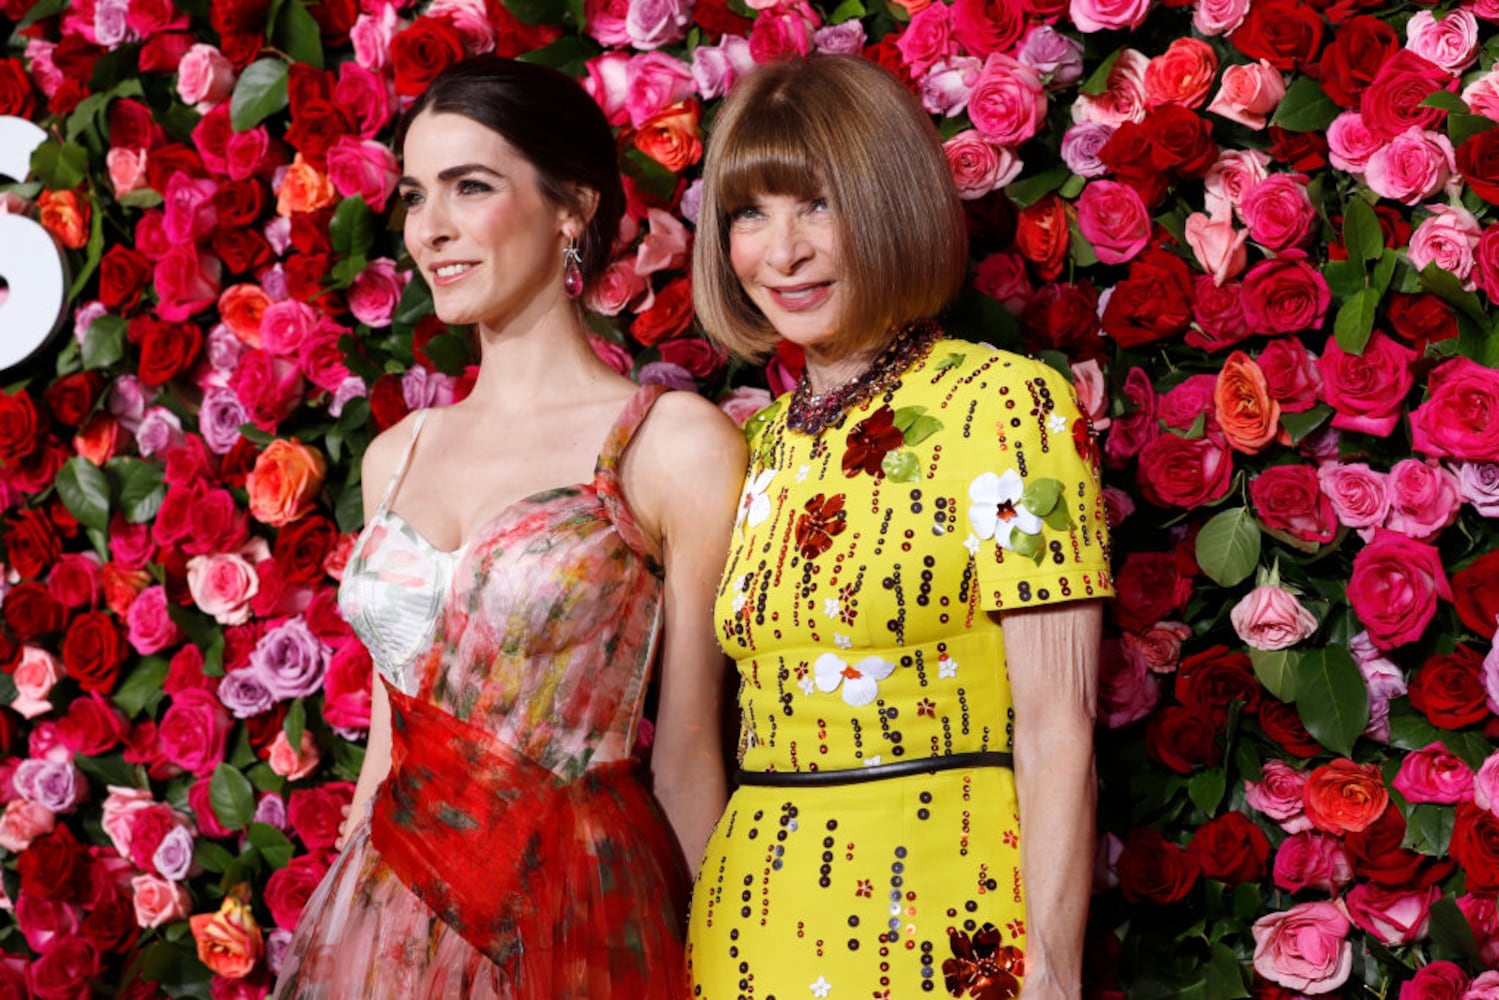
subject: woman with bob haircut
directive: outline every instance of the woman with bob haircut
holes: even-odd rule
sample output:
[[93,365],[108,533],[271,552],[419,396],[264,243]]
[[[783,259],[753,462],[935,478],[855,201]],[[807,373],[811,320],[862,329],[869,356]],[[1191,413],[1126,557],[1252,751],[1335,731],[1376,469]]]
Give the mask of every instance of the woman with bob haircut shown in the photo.
[[[417,411],[373,440],[362,460],[367,525],[353,548],[340,589],[340,606],[377,666],[370,737],[340,855],[302,912],[277,989],[282,998],[569,998],[686,996],[683,930],[688,880],[726,797],[718,723],[724,661],[711,630],[711,606],[744,464],[743,438],[716,406],[693,394],[634,385],[595,355],[584,323],[581,294],[606,267],[625,206],[613,134],[597,105],[572,79],[535,65],[481,55],[444,70],[406,113],[397,131],[404,244],[443,321],[473,328],[481,359],[472,394],[447,408]],[[658,651],[661,682],[650,776],[638,765],[637,730]]]
[[708,1000],[742,997],[908,997],[939,990],[965,997],[1077,998],[1094,841],[1093,727],[1101,600],[1112,588],[1094,437],[1065,376],[1036,360],[945,337],[935,317],[963,282],[968,262],[961,208],[935,128],[902,85],[877,65],[855,57],[821,57],[762,67],[736,85],[719,114],[708,149],[695,255],[695,305],[712,337],[745,357],[761,357],[783,339],[805,352],[801,382],[752,422],[748,476],[715,609],[719,638],[741,673],[738,786],[710,841],[694,890],[687,953],[696,995]]

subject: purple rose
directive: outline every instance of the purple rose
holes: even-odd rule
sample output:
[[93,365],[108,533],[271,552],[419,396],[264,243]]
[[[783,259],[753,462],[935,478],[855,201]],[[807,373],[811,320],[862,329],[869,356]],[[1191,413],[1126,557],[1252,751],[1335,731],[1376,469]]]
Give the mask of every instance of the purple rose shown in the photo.
[[1108,173],[1109,169],[1098,157],[1098,153],[1116,131],[1108,125],[1095,122],[1082,122],[1069,127],[1062,140],[1061,155],[1066,165],[1073,173],[1090,178],[1101,176]]
[[54,813],[70,812],[85,797],[86,785],[80,772],[69,762],[33,758],[22,761],[18,766],[13,777],[14,788],[21,797],[42,806]]
[[640,368],[636,378],[641,385],[658,384],[677,390],[695,390],[695,381],[689,372],[680,366],[670,362],[657,361],[648,363]]
[[860,20],[852,18],[839,24],[823,26],[815,31],[813,37],[814,48],[819,52],[829,54],[860,55],[868,38]]
[[329,658],[329,650],[311,631],[299,615],[266,632],[250,655],[250,667],[259,677],[273,698],[282,700],[306,696],[319,691]]
[[194,839],[188,827],[179,825],[172,828],[162,839],[153,855],[152,862],[158,874],[166,878],[176,881],[186,878],[192,867],[194,852]]
[[285,803],[281,796],[274,793],[265,793],[257,802],[254,814],[253,821],[263,823],[283,831],[287,829],[288,825],[287,812]]
[[1462,462],[1455,467],[1462,499],[1471,504],[1480,515],[1491,518],[1499,516],[1499,463]]
[[266,685],[253,669],[241,669],[228,672],[221,681],[218,691],[219,701],[237,718],[246,719],[270,710],[274,706],[275,700]]
[[200,432],[208,449],[219,456],[231,450],[241,437],[240,427],[251,419],[249,413],[233,390],[226,387],[212,387],[205,393],[199,412]]

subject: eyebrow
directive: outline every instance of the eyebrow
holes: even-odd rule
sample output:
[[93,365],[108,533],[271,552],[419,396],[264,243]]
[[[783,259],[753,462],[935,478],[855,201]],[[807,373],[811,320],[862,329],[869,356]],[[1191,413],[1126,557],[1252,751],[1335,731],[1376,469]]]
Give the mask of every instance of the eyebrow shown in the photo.
[[[502,174],[483,164],[475,163],[467,163],[453,166],[440,171],[436,178],[440,182],[447,182],[475,172],[485,173],[498,178],[503,178]],[[397,185],[407,187],[419,187],[423,185],[417,180],[409,176],[403,176],[398,179]]]

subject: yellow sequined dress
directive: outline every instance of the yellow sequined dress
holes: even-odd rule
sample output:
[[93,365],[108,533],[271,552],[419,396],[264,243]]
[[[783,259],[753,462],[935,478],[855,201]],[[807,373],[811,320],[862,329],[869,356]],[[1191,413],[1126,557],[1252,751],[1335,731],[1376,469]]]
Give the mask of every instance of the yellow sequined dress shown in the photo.
[[[1000,624],[988,613],[1106,595],[1112,588],[1094,439],[1066,377],[1041,362],[961,341],[937,340],[881,383],[886,388],[814,436],[787,427],[788,397],[781,397],[751,431],[751,459],[740,515],[716,605],[719,637],[741,673],[739,765],[746,772],[800,772],[857,769],[931,757],[1011,749],[1013,716]],[[818,787],[741,785],[710,840],[694,893],[688,958],[697,995],[709,1000],[969,996],[983,959],[1008,946],[1023,955],[1025,936],[1015,784],[1011,770],[983,765]]]

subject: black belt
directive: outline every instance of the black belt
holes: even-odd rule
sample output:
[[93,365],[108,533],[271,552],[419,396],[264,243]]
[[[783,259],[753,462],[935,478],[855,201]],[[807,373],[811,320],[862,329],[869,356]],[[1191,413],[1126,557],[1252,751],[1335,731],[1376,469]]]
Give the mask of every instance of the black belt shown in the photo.
[[941,756],[929,756],[851,769],[804,771],[737,771],[737,781],[739,785],[815,787],[854,784],[954,769],[992,767],[1013,769],[1013,756],[1010,752],[990,751],[974,751]]

